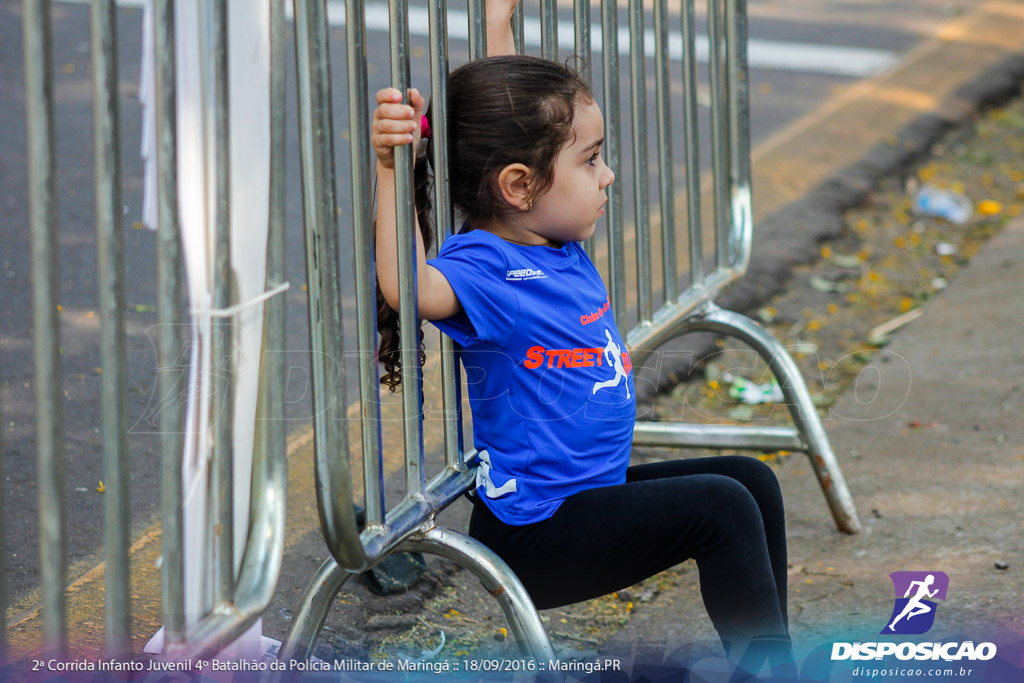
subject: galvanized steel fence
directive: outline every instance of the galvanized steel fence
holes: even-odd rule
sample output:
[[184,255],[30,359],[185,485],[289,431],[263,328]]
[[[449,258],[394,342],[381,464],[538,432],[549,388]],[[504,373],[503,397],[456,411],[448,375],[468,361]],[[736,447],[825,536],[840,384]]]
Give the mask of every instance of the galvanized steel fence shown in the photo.
[[[624,129],[620,110],[618,6],[613,0],[601,3],[601,72],[607,164],[621,172],[623,144],[632,141],[633,240],[627,240],[627,219],[620,182],[609,187],[607,242],[592,239],[587,246],[592,253],[608,250],[611,301],[622,328],[630,318],[637,320],[625,336],[632,357],[638,361],[671,338],[690,331],[705,330],[740,338],[763,356],[782,385],[796,427],[743,427],[637,422],[634,442],[643,445],[795,450],[808,452],[840,530],[853,532],[860,528],[852,501],[809,394],[793,360],[768,332],[746,317],[715,307],[714,296],[743,276],[749,262],[752,235],[745,4],[740,0],[708,2],[713,259],[707,269],[703,236],[695,8],[692,0],[681,3],[683,82],[681,108],[686,154],[686,227],[676,223],[671,132],[675,124],[670,83],[668,1],[656,0],[654,10],[655,108],[663,304],[656,309],[648,194],[646,53],[643,2],[629,2],[630,131]],[[445,468],[427,483],[424,471],[422,379],[416,344],[405,344],[402,353],[406,497],[388,511],[382,497],[381,420],[375,348],[373,246],[370,200],[366,36],[363,2],[345,2],[351,162],[360,373],[366,530],[357,535],[348,459],[337,455],[347,444],[344,421],[316,420],[318,499],[325,537],[333,554],[310,583],[280,654],[285,658],[308,657],[335,595],[351,574],[369,568],[389,553],[419,550],[449,557],[473,570],[502,602],[523,653],[537,658],[550,654],[550,645],[519,582],[493,554],[470,538],[436,525],[433,517],[467,487],[475,453],[463,447],[460,435],[459,373],[447,337],[442,337]],[[330,60],[323,3],[295,3],[302,138],[303,183],[314,351],[328,359],[344,356],[340,319],[333,166]],[[434,0],[428,4],[429,22],[436,221],[444,233],[455,226],[447,184],[447,2]],[[396,181],[402,329],[417,327],[412,149],[396,148]],[[411,85],[407,1],[389,0],[391,85],[404,93]],[[574,7],[574,48],[590,78],[593,49],[589,1],[576,0]],[[540,54],[558,59],[557,8],[554,0],[540,1]],[[484,0],[469,0],[467,35],[471,60],[486,55]],[[314,364],[314,383],[323,406],[345,383]],[[678,233],[685,235],[689,251],[688,286],[681,290],[676,257]],[[522,4],[513,18],[513,35],[520,51],[528,40]],[[626,293],[635,286],[635,304]]]
[[[351,574],[368,569],[392,552],[422,551],[445,556],[474,571],[501,603],[525,654],[548,659],[554,654],[526,591],[500,558],[470,537],[433,525],[433,517],[466,491],[474,479],[469,465],[476,453],[463,450],[458,372],[450,339],[441,340],[445,466],[428,481],[425,470],[421,394],[423,388],[418,345],[407,345],[401,350],[406,496],[390,510],[385,507],[378,366],[376,360],[376,297],[373,252],[375,238],[372,224],[366,42],[364,4],[359,0],[345,2],[346,41],[348,53],[350,155],[358,334],[360,405],[366,522],[362,534],[358,530],[345,420],[332,420],[326,408],[345,391],[345,377],[329,363],[346,355],[341,317],[339,250],[335,182],[328,26],[325,3],[295,1],[295,19],[304,218],[305,222],[313,380],[317,497],[323,532],[332,556],[313,577],[278,656],[287,659],[308,658],[335,595]],[[445,2],[432,2],[429,7],[435,134],[436,202],[440,225],[451,225],[451,204],[447,190],[445,84],[448,68]],[[405,2],[390,2],[391,82],[404,93],[410,86],[408,16]],[[411,180],[412,149],[396,148],[397,194],[410,199],[398,203],[398,243],[415,245]],[[402,329],[411,330],[418,326],[414,251],[399,249]],[[469,33],[473,57],[485,53],[484,9],[482,0],[470,3]]]
[[[182,464],[184,425],[180,405],[174,400],[160,414],[161,450],[163,612],[165,653],[203,655],[231,643],[260,616],[274,591],[282,554],[285,513],[284,376],[279,353],[267,353],[261,365],[252,482],[253,499],[248,539],[240,572],[233,567],[231,401],[217,402],[213,451],[218,513],[205,521],[221,542],[213,609],[186,629],[183,591]],[[69,653],[65,612],[66,556],[62,403],[57,244],[58,234],[51,21],[49,0],[25,0],[23,28],[33,291],[33,337],[35,341],[35,405],[39,495],[39,535],[44,651],[59,657]],[[103,445],[106,547],[106,637],[108,654],[118,656],[129,653],[131,629],[128,565],[129,532],[125,336],[125,278],[116,6],[114,0],[94,0],[90,5],[93,78],[97,272],[102,362]],[[182,331],[186,316],[178,208],[174,1],[154,1],[156,122],[158,181],[157,273],[159,321],[158,366],[169,368],[185,347]],[[228,187],[230,166],[225,142],[228,138],[226,42],[227,1],[208,3],[213,45],[210,69],[214,83],[216,158],[216,284],[211,315],[226,339],[231,314]],[[284,6],[280,0],[271,0],[271,153],[270,216],[266,284],[269,292],[284,283]],[[263,338],[266,349],[283,349],[284,311],[281,296],[265,302]],[[161,373],[159,393],[173,398],[181,391],[172,373]],[[230,392],[231,373],[217,375],[220,392]]]
[[[750,258],[752,227],[750,181],[746,8],[744,0],[707,0],[708,54],[698,54],[695,1],[653,1],[653,32],[646,31],[644,2],[629,0],[628,30],[620,32],[618,3],[602,0],[599,34],[592,30],[590,2],[574,0],[573,47],[589,80],[597,70],[592,57],[600,50],[599,88],[605,117],[607,162],[624,180],[609,187],[607,234],[587,243],[596,260],[607,261],[611,301],[635,364],[669,339],[698,329],[737,337],[756,349],[779,380],[794,419],[794,427],[751,427],[637,422],[636,445],[794,450],[808,453],[839,529],[850,532],[860,529],[853,503],[808,392],[793,360],[768,332],[748,318],[716,307],[715,296],[743,276]],[[342,318],[339,212],[336,185],[329,24],[325,0],[293,0],[313,389],[316,492],[323,533],[331,554],[307,590],[279,656],[308,657],[336,593],[352,574],[366,570],[393,552],[421,551],[445,556],[471,569],[501,602],[524,654],[545,659],[554,654],[526,591],[499,558],[471,538],[436,525],[434,516],[472,486],[475,452],[463,445],[459,370],[449,338],[441,337],[444,467],[429,475],[424,460],[423,384],[418,349],[408,343],[402,351],[403,440],[406,493],[396,505],[386,506],[378,366],[370,166],[366,7],[361,0],[345,0],[345,19],[350,177],[355,287],[365,530],[357,525],[347,420],[331,418],[328,408],[346,396],[346,377],[334,360],[346,357]],[[219,525],[222,542],[214,611],[191,628],[183,621],[182,510],[183,419],[175,409],[161,412],[164,622],[169,649],[192,653],[214,651],[236,637],[264,610],[276,582],[283,547],[285,486],[283,401],[284,377],[278,354],[270,353],[261,367],[251,529],[241,573],[231,568],[232,506],[225,502],[208,524]],[[46,645],[52,652],[66,650],[61,370],[57,280],[51,31],[48,0],[23,0],[31,221],[42,586]],[[128,650],[128,531],[124,361],[124,252],[121,234],[115,2],[92,0],[98,277],[102,324],[104,468],[107,486],[107,643],[112,655]],[[181,350],[185,313],[177,193],[174,0],[155,0],[156,105],[159,176],[159,362],[167,367]],[[271,0],[271,203],[266,290],[284,284],[284,8],[281,0]],[[447,183],[448,6],[445,0],[428,3],[436,221],[443,233],[455,224]],[[401,325],[407,331],[417,326],[410,148],[396,149],[400,265]],[[225,144],[217,144],[215,309],[230,309],[228,230],[230,165]],[[518,50],[539,43],[541,55],[559,59],[558,8],[554,0],[541,0],[538,23],[517,9],[512,26]],[[389,0],[391,84],[403,92],[410,86],[409,9],[406,0]],[[231,403],[219,418],[213,452],[221,500],[231,500]],[[225,59],[212,61],[216,138],[228,140],[228,80]],[[284,312],[281,296],[265,301],[264,348],[284,349]],[[469,58],[486,55],[484,0],[468,0]],[[674,129],[683,131],[685,218],[676,217]],[[209,3],[215,56],[225,53],[227,1]],[[707,58],[711,116],[703,134],[698,99],[698,60]],[[629,116],[622,116],[619,57],[629,56]],[[650,176],[647,106],[653,106],[656,179]],[[710,180],[701,178],[701,139],[710,140]],[[673,54],[681,58],[682,92],[672,88]],[[672,44],[672,8],[678,8],[680,45]],[[653,103],[648,100],[647,71],[654,63]],[[702,201],[710,199],[711,229],[706,231]],[[632,173],[623,172],[623,150],[628,141]],[[173,379],[164,374],[163,396],[174,394]],[[712,252],[705,253],[705,232],[713,235]],[[676,257],[685,242],[689,262]],[[632,190],[631,213],[622,187]],[[659,198],[652,213],[651,185]]]

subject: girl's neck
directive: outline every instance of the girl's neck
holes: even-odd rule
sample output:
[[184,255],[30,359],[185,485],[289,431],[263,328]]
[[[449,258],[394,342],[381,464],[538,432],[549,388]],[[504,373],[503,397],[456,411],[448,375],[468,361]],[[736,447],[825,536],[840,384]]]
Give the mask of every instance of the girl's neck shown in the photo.
[[531,230],[527,227],[513,220],[496,218],[487,221],[471,222],[471,227],[489,232],[511,243],[526,246],[548,246],[558,248],[564,245],[559,242],[555,242]]

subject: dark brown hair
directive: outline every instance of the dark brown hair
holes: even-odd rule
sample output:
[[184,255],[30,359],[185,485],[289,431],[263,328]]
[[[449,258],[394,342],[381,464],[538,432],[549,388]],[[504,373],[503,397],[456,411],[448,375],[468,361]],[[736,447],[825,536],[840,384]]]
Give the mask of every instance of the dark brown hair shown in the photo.
[[[450,152],[449,156],[450,192],[454,206],[461,218],[472,223],[518,213],[519,209],[508,204],[502,197],[497,180],[502,169],[512,163],[522,163],[533,171],[532,199],[536,199],[550,187],[558,153],[571,137],[576,104],[594,101],[589,87],[575,71],[556,62],[529,56],[499,56],[473,61],[454,70],[449,76],[448,103]],[[380,342],[378,358],[386,370],[380,381],[394,391],[401,382],[399,314],[386,302],[378,285],[377,295]],[[431,199],[433,173],[429,167],[430,151],[428,138],[426,154],[418,155],[414,180],[417,214],[425,248],[430,250],[434,239]],[[418,332],[423,363],[421,328]]]

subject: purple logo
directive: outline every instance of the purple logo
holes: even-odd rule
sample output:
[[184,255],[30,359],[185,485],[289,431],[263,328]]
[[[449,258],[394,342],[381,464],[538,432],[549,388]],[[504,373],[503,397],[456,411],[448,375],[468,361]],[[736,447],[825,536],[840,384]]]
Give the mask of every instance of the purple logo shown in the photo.
[[880,634],[897,634],[910,635],[926,633],[933,626],[937,604],[934,600],[945,600],[950,580],[945,573],[938,571],[899,571],[889,574],[895,589],[895,604],[887,625]]

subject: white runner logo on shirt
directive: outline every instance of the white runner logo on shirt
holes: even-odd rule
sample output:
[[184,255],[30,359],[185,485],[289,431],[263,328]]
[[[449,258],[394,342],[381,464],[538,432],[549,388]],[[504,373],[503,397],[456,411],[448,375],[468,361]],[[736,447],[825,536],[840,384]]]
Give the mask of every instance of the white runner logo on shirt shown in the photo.
[[548,276],[541,270],[529,268],[507,270],[506,281],[517,281],[538,279],[547,278]]
[[517,491],[517,479],[511,478],[500,487],[496,487],[490,477],[491,467],[489,452],[485,450],[478,452],[479,464],[477,469],[476,482],[477,489],[483,489],[484,493],[490,498],[497,498],[508,493]]
[[613,340],[609,330],[606,328],[605,333],[609,343],[603,348],[603,354],[608,365],[614,368],[616,375],[609,380],[596,382],[594,383],[592,394],[596,394],[599,389],[618,386],[620,380],[625,379],[626,399],[630,398],[627,373],[622,360],[622,351],[620,346]]

